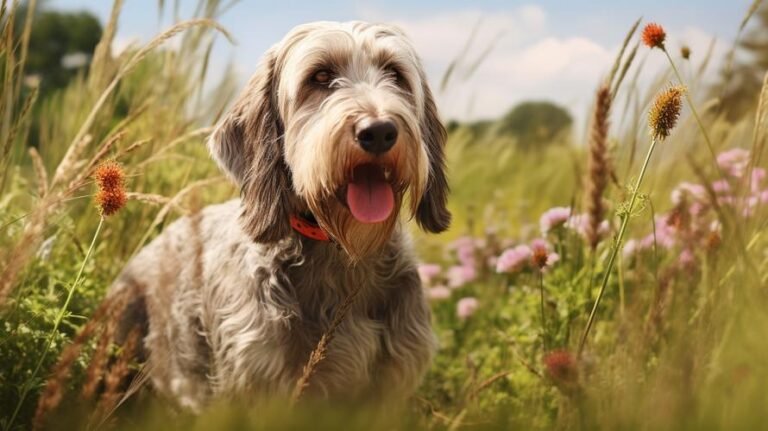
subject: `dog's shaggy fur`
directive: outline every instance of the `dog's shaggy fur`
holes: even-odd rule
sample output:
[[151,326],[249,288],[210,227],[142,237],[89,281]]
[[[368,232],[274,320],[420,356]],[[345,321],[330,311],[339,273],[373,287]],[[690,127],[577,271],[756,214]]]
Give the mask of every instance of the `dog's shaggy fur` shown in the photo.
[[[290,394],[310,353],[333,319],[334,312],[353,288],[361,288],[353,306],[337,330],[326,359],[311,380],[308,392],[328,397],[402,398],[413,392],[429,364],[434,349],[429,310],[423,296],[410,241],[398,213],[402,202],[408,200],[407,211],[426,231],[439,232],[447,228],[450,217],[445,205],[447,192],[443,156],[445,135],[416,53],[402,32],[394,27],[357,22],[343,23],[322,22],[299,26],[266,53],[257,73],[208,141],[212,156],[241,188],[241,199],[205,208],[199,214],[177,220],[130,262],[112,288],[113,294],[138,285],[143,293],[136,316],[146,315],[145,349],[152,386],[184,406],[198,410],[212,398]],[[395,208],[386,220],[376,223],[362,223],[352,216],[343,195],[356,167],[370,163],[380,168],[394,191]],[[395,123],[398,132],[395,144],[385,153],[373,154],[362,149],[356,134],[360,124],[382,119]],[[311,212],[332,239],[331,243],[307,239],[290,228],[289,216]]]

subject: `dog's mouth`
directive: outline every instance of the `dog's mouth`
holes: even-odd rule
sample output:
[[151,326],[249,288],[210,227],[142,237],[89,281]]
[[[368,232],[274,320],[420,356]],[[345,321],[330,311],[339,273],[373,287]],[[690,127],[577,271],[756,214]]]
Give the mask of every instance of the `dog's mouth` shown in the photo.
[[367,163],[356,166],[352,170],[350,180],[346,187],[346,192],[342,195],[353,217],[361,223],[377,223],[387,220],[394,210],[395,203],[394,190],[391,181],[392,172],[390,168],[372,163]]

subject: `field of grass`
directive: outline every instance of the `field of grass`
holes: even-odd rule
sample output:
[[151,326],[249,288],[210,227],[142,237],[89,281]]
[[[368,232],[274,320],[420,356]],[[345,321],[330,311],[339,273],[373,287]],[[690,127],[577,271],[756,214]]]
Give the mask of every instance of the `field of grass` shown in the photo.
[[[310,426],[323,429],[763,429],[768,418],[768,240],[764,234],[768,211],[768,182],[764,149],[768,134],[768,83],[745,104],[752,108],[735,120],[699,84],[698,63],[679,76],[672,67],[649,88],[638,88],[643,71],[639,56],[666,54],[639,25],[631,31],[613,70],[595,78],[595,104],[584,139],[566,137],[523,152],[510,137],[458,127],[450,133],[447,151],[454,222],[449,232],[436,236],[414,231],[423,263],[421,270],[441,348],[422,386],[402,414],[392,415],[368,405],[347,406],[311,404],[288,407],[282,401],[255,406],[214,405],[198,417],[171,411],[161,401],[127,402],[106,416],[113,406],[82,399],[80,391],[95,345],[88,342],[66,370],[53,368],[64,347],[87,325],[112,280],[131,256],[177,217],[238,195],[210,160],[203,143],[213,121],[234,95],[233,80],[227,76],[211,96],[202,90],[211,44],[229,37],[215,22],[219,2],[201,2],[199,19],[178,24],[147,45],[131,47],[116,57],[110,51],[116,23],[108,22],[89,69],[51,97],[41,98],[24,73],[29,17],[16,17],[15,3],[2,2],[0,40],[0,324],[0,428],[29,429],[50,374],[72,376],[46,397],[62,405],[55,417],[83,421],[129,429],[291,429]],[[102,217],[95,205],[94,169],[107,159],[119,162],[127,174],[128,204],[114,216]],[[647,159],[653,138],[646,115],[655,97],[673,85],[686,85],[682,114],[666,139],[659,139]],[[689,61],[670,51],[668,60],[678,66]],[[174,35],[182,40],[171,49],[162,44]],[[66,429],[65,422],[47,422],[52,429]],[[119,0],[112,19],[119,17]]]

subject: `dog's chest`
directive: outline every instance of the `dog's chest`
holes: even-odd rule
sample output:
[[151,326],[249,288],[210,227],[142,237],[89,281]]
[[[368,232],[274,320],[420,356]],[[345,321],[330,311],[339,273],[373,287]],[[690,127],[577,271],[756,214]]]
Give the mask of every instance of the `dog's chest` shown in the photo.
[[[349,293],[355,288],[361,289],[343,322],[333,332],[332,341],[327,345],[326,357],[313,376],[308,390],[328,396],[353,396],[367,387],[371,381],[382,350],[382,335],[385,330],[385,320],[374,305],[382,302],[383,298],[375,276],[366,267],[346,270],[325,260],[305,260],[301,265],[291,266],[282,262],[257,268],[249,286],[240,289],[249,293],[217,302],[225,306],[214,312],[219,318],[212,329],[220,343],[213,346],[217,369],[215,373],[223,385],[218,389],[228,392],[232,389],[251,392],[276,392],[289,394],[321,337],[331,328],[335,314]],[[235,299],[240,304],[233,308],[231,299]]]

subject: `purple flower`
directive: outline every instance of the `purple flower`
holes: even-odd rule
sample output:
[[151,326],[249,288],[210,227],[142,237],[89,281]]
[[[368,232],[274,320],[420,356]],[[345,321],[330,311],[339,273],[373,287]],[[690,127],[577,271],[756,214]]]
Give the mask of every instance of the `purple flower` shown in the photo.
[[473,281],[477,276],[477,272],[474,266],[460,265],[449,267],[447,274],[448,286],[452,288],[457,288],[461,287],[467,283]]
[[496,262],[496,270],[500,273],[513,273],[522,270],[529,261],[532,255],[532,250],[526,245],[518,245],[518,246],[505,250],[499,257]]
[[568,220],[572,213],[571,207],[554,207],[542,213],[539,222],[542,235],[545,235],[549,232],[565,224]]
[[[590,222],[588,214],[577,214],[571,216],[565,224],[566,227],[574,231],[583,238],[587,238]],[[607,220],[603,220],[598,226],[598,237],[604,237],[609,231],[609,224]]]
[[749,151],[739,148],[735,148],[721,153],[717,156],[717,163],[724,172],[735,178],[741,178],[744,174],[749,161],[750,155]]
[[457,307],[456,311],[457,315],[460,319],[464,320],[468,318],[474,314],[478,307],[479,303],[477,299],[473,297],[466,297],[460,299],[457,303]]
[[688,268],[692,268],[696,261],[695,256],[691,249],[685,247],[681,252],[678,258],[678,262],[681,267]]
[[[671,192],[671,200],[674,205],[679,205],[683,200],[704,201],[707,197],[706,189],[702,185],[686,182],[682,182]],[[689,197],[694,199],[688,199]]]
[[752,172],[751,179],[750,188],[753,193],[758,193],[761,189],[761,184],[766,177],[766,170],[759,167],[755,167]]
[[718,194],[723,194],[728,192],[731,190],[731,186],[729,182],[725,180],[716,180],[718,181],[714,181],[711,185],[713,191]]
[[448,287],[441,285],[426,289],[427,297],[431,300],[445,300],[451,296],[451,291]]
[[622,255],[626,260],[632,257],[638,252],[642,249],[641,245],[639,241],[635,239],[628,239],[624,245],[622,251]]
[[477,240],[469,236],[462,236],[449,244],[449,249],[456,249],[457,257],[462,266],[476,266],[476,258]]
[[424,285],[429,285],[435,277],[439,275],[441,271],[441,267],[436,264],[430,264],[424,263],[417,266],[418,273],[421,280]]
[[642,249],[652,248],[655,242],[659,247],[669,249],[675,245],[676,241],[676,232],[672,226],[668,222],[668,216],[657,216],[655,222],[655,237],[653,232],[650,233],[639,242]]

